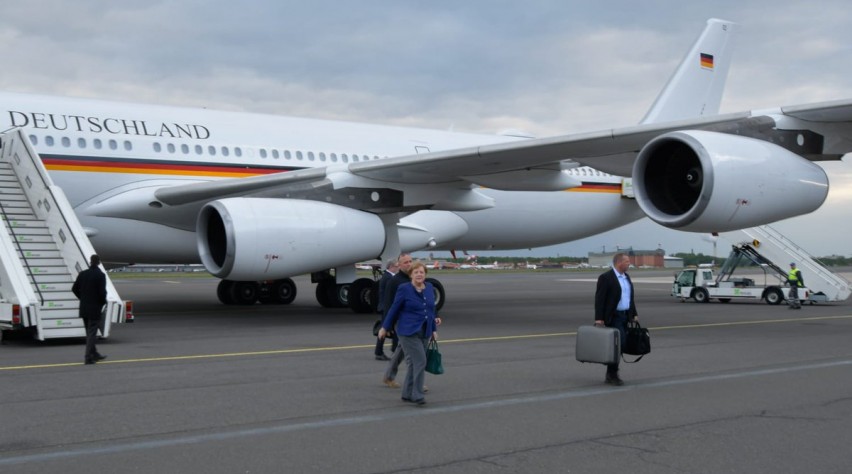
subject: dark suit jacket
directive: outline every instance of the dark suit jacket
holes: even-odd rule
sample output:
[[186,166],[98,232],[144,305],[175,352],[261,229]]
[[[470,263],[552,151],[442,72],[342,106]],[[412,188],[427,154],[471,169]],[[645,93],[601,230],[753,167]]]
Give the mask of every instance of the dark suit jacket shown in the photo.
[[98,267],[92,267],[81,272],[77,277],[72,287],[72,291],[80,301],[79,312],[79,317],[85,320],[92,319],[100,319],[102,309],[106,302],[106,277]]
[[379,282],[378,305],[377,309],[380,313],[384,314],[385,304],[384,306],[384,301],[388,285],[391,279],[396,275],[387,270],[385,270]]
[[[615,272],[612,268],[599,276],[597,283],[595,298],[595,320],[603,320],[605,325],[609,326],[615,313],[622,294],[621,286]],[[627,277],[631,290],[630,307],[628,311],[628,319],[631,320],[637,315],[634,299],[635,299],[635,292],[632,282],[628,275]]]
[[383,309],[383,314],[386,314],[393,304],[399,286],[405,283],[409,283],[411,280],[407,274],[400,269],[390,280],[382,291],[382,300],[381,304]]

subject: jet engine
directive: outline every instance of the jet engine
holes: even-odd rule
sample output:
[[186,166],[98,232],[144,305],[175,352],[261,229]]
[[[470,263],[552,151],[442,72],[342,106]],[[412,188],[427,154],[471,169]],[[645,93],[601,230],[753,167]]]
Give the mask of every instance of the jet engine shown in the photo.
[[756,139],[707,131],[678,131],[662,135],[649,142],[640,152],[633,166],[633,184],[636,200],[648,217],[665,227],[694,232],[720,232],[752,227],[811,212],[819,208],[826,198],[828,191],[828,179],[823,169],[811,162],[777,145]]
[[228,198],[207,203],[202,209],[197,221],[198,250],[203,264],[210,273],[219,278],[242,281],[279,279],[374,258],[380,254],[385,244],[385,233],[381,220],[375,215],[337,205],[313,201],[261,198]]

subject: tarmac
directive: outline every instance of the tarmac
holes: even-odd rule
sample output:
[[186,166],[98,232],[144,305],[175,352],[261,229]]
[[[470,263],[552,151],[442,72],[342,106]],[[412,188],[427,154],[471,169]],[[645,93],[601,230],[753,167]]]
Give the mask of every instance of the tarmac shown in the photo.
[[652,352],[638,363],[622,365],[623,387],[605,385],[603,365],[577,363],[573,355],[576,328],[592,323],[595,272],[436,273],[448,292],[439,332],[445,375],[427,375],[427,404],[422,408],[400,401],[400,392],[380,383],[385,363],[374,360],[373,316],[319,307],[307,278],[299,278],[297,300],[289,306],[224,306],[215,299],[216,279],[168,275],[114,280],[121,297],[135,300],[137,323],[115,326],[111,337],[98,346],[109,359],[94,366],[84,366],[82,340],[37,342],[18,337],[7,339],[0,350],[0,473],[180,472],[229,473],[321,472],[325,473],[630,472],[634,473],[801,472],[849,472],[848,440],[852,434],[852,305],[848,302],[808,306],[796,311],[759,302],[685,304],[670,296],[672,271],[633,271],[640,321],[651,330]]

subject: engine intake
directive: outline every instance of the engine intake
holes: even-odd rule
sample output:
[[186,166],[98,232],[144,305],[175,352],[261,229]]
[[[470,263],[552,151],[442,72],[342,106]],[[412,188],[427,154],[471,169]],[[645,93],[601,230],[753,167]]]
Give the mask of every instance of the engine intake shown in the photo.
[[721,232],[751,227],[812,212],[820,207],[827,197],[829,180],[821,167],[787,150],[771,143],[751,138],[705,131],[678,131],[662,135],[649,142],[641,151],[634,164],[633,181],[635,196],[639,205],[649,218],[666,227],[693,232]]

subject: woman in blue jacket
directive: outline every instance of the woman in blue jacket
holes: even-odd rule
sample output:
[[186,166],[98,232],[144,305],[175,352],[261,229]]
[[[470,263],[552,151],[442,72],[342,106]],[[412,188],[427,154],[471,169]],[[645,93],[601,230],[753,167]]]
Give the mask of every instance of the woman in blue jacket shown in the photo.
[[415,262],[408,271],[412,282],[399,285],[393,303],[387,312],[379,333],[379,338],[384,338],[390,329],[396,325],[396,332],[405,355],[407,371],[402,387],[402,400],[420,405],[426,404],[423,391],[426,362],[426,350],[429,340],[433,338],[437,339],[434,290],[431,284],[426,281],[426,268],[422,262]]

